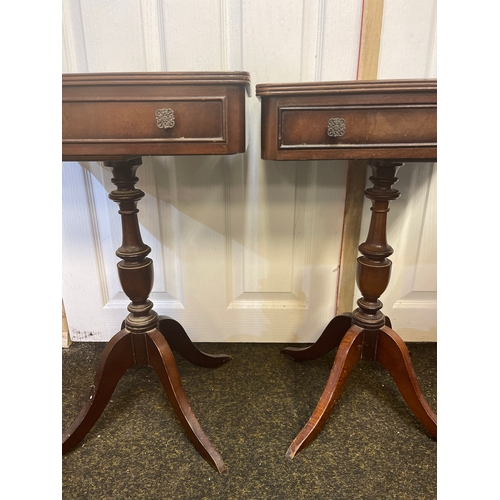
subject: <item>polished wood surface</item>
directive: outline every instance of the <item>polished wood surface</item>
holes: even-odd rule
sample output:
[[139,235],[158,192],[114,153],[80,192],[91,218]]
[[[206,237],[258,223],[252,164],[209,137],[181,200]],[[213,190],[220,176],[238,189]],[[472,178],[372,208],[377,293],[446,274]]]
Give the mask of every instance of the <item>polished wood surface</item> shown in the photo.
[[[142,241],[136,207],[145,194],[135,186],[138,180],[137,171],[142,162],[141,155],[214,154],[231,154],[245,151],[245,95],[249,90],[249,73],[233,73],[141,73],[79,74],[63,75],[62,150],[64,161],[104,160],[104,165],[113,172],[112,182],[118,187],[108,196],[118,204],[122,227],[122,245],[117,249],[119,278],[123,290],[131,302],[120,330],[105,347],[88,399],[80,413],[63,436],[63,454],[71,451],[84,439],[106,407],[119,380],[126,371],[135,366],[149,365],[155,370],[180,421],[195,447],[210,465],[220,472],[225,470],[224,462],[197,420],[186,396],[172,351],[176,352],[195,365],[212,368],[218,367],[230,360],[230,356],[206,354],[197,349],[182,326],[174,319],[156,314],[149,296],[152,290],[154,277],[153,262],[148,256],[152,249]],[[168,108],[173,118],[165,129],[158,125],[156,110]]]
[[[437,417],[427,403],[417,380],[406,345],[393,329],[390,320],[381,311],[383,305],[379,298],[389,285],[392,263],[388,257],[394,252],[385,235],[390,202],[399,198],[399,191],[392,186],[398,181],[396,174],[405,159],[431,161],[437,158],[436,112],[437,108],[437,80],[400,80],[396,81],[328,82],[292,84],[257,85],[257,93],[262,103],[262,158],[273,160],[368,159],[373,187],[366,189],[363,194],[372,202],[370,225],[366,241],[358,247],[361,256],[357,259],[356,282],[362,296],[357,302],[358,307],[351,313],[344,313],[333,318],[313,345],[303,348],[287,347],[282,352],[297,361],[317,358],[338,347],[333,367],[322,395],[309,420],[290,445],[286,455],[291,459],[312,442],[326,422],[352,370],[360,360],[378,361],[389,371],[407,404],[419,421],[432,436],[437,437]],[[329,118],[339,119],[342,123],[337,137],[328,135]]]
[[[249,91],[249,74],[244,72],[229,73],[145,73],[71,74],[63,75],[62,100],[62,148],[63,160],[93,160],[118,159],[123,156],[217,154],[232,154],[245,151],[245,96]],[[171,109],[175,118],[175,125],[170,128],[158,128],[155,111],[166,108]]]
[[[437,109],[437,80],[389,80],[383,81],[325,82],[293,84],[261,84],[256,87],[257,96],[261,97],[262,111],[262,159],[277,160],[360,159],[397,159],[432,160],[436,159],[437,135],[436,119]],[[340,137],[329,137],[328,132],[328,122],[331,117],[345,120],[345,133]]]

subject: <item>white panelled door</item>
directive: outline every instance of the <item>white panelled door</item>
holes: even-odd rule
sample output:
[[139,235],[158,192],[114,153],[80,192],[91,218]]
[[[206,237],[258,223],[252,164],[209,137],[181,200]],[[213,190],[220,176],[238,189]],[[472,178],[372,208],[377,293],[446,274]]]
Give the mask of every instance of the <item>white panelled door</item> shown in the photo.
[[[183,325],[193,341],[264,342],[314,342],[335,312],[347,169],[347,162],[273,162],[260,160],[260,103],[254,95],[247,99],[247,153],[231,156],[144,157],[137,186],[146,193],[138,205],[142,240],[150,247],[156,273],[152,297],[157,313],[173,317]],[[363,0],[292,0],[183,0],[143,1],[63,0],[63,72],[158,71],[249,71],[253,86],[258,83],[355,79]],[[121,228],[117,205],[107,198],[113,187],[109,170],[97,163],[63,163],[63,297],[72,341],[107,341],[119,330],[129,301],[121,290],[117,276],[115,251],[121,244]],[[416,250],[410,241],[431,241],[434,228],[434,165],[400,169],[400,182],[396,186],[404,195],[391,205],[392,224],[407,220],[396,232],[389,228],[389,241],[395,249],[390,301],[382,298],[399,334],[399,326],[419,298],[430,298],[415,294],[435,289],[435,263],[431,243]],[[381,65],[389,75],[378,78],[398,78],[394,52],[400,51],[405,60],[414,59],[419,72],[408,77],[433,77],[435,55],[432,37],[421,27],[411,54],[404,54],[404,29],[398,28],[399,41],[381,45]],[[408,3],[431,23],[433,2],[412,0]],[[386,0],[383,34],[397,23],[390,11],[401,8]],[[406,21],[410,30],[415,25],[413,18]],[[409,254],[401,265],[395,260]],[[403,196],[412,196],[411,203],[405,203]],[[419,331],[419,322],[410,323]]]
[[[155,266],[155,285],[151,296],[157,312],[177,319],[185,327],[193,341],[313,341],[332,315],[336,293],[346,165],[343,161],[333,166],[330,162],[261,164],[257,169],[249,169],[244,156],[238,157],[210,157],[146,158],[138,171],[138,186],[147,194],[139,203],[139,217],[143,239],[152,249],[151,255]],[[117,206],[106,197],[112,187],[109,171],[96,163],[68,163],[63,165],[64,221],[64,296],[72,340],[107,340],[118,331],[129,301],[120,289],[116,271],[117,257],[113,254],[120,244],[120,228]]]

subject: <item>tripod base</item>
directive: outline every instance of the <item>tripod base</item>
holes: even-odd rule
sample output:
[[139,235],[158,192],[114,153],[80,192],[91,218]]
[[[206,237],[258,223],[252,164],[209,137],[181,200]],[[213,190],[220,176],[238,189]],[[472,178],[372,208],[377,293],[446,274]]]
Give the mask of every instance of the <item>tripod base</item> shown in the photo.
[[386,317],[386,325],[377,330],[366,330],[351,323],[350,314],[334,317],[316,343],[303,349],[291,348],[282,349],[282,353],[296,360],[316,359],[339,346],[332,369],[325,388],[315,409],[309,420],[293,441],[287,451],[286,456],[291,459],[299,452],[307,447],[316,437],[326,422],[352,370],[361,359],[378,361],[389,371],[405,401],[414,414],[433,436],[437,438],[437,418],[425,399],[418,383],[408,350],[404,342],[390,326],[390,321]]
[[[183,388],[172,350],[177,351],[190,362],[199,366],[210,367],[218,367],[232,358],[225,355],[211,355],[201,352],[194,346],[181,325],[171,318],[160,317],[158,328],[144,333],[132,333],[124,328],[111,339],[104,349],[87,402],[76,419],[63,435],[62,452],[66,454],[76,447],[84,438],[94,425],[106,407],[119,381],[126,371],[134,366],[151,366],[159,378],[173,408],[185,430],[195,447],[208,463],[221,474],[225,469],[222,458],[205,434],[191,408]],[[171,350],[168,339],[174,344]]]

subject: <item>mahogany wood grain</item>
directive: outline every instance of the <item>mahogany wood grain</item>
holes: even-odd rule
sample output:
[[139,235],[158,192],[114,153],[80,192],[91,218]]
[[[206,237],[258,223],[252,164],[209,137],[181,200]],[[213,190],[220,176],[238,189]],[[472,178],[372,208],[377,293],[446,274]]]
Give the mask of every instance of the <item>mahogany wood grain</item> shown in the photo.
[[[290,445],[285,456],[291,459],[298,453],[306,448],[317,436],[325,424],[334,407],[353,368],[362,359],[371,359],[362,357],[368,346],[369,353],[373,350],[376,354],[374,359],[388,369],[409,408],[421,423],[433,437],[437,439],[437,417],[427,402],[418,383],[416,374],[412,364],[408,350],[404,342],[393,330],[386,326],[378,330],[367,330],[353,325],[343,337],[336,355],[327,383],[318,403],[309,420]],[[367,333],[370,339],[367,344],[366,337]]]
[[[136,73],[64,74],[62,81],[62,150],[63,160],[102,161],[134,156],[159,155],[232,154],[245,151],[245,97],[249,90],[249,74],[245,72],[223,73],[187,73]],[[161,128],[157,127],[155,111],[164,108],[172,109],[175,117],[175,125],[171,128]]]
[[[306,347],[287,347],[281,350],[281,353],[297,361],[302,361],[318,359],[339,346],[345,334],[353,324],[352,313],[344,313],[334,317],[320,335],[318,339],[312,344]],[[392,329],[391,321],[389,317],[385,315],[385,325]],[[362,359],[366,359],[366,355]],[[366,334],[364,338],[366,341]],[[372,355],[371,359],[374,359]]]
[[344,336],[339,346],[331,372],[324,390],[316,407],[308,422],[293,441],[287,451],[286,456],[291,459],[300,451],[307,447],[314,439],[320,431],[326,422],[351,372],[361,358],[363,339],[363,329],[353,324]]
[[202,429],[186,397],[173,355],[162,333],[155,329],[141,334],[129,332],[125,329],[114,336],[106,346],[103,352],[89,396],[88,400],[78,416],[68,429],[63,435],[63,454],[69,453],[82,441],[95,424],[107,405],[119,381],[126,371],[134,366],[150,365],[154,369],[163,386],[171,404],[186,432],[200,454],[220,473],[224,472],[225,468],[222,458],[216,450]]
[[123,330],[111,339],[103,351],[87,401],[79,414],[67,430],[62,434],[62,454],[68,453],[78,445],[92,428],[106,407],[119,381],[125,372],[135,364],[130,332]]
[[158,329],[165,338],[171,349],[181,355],[184,359],[197,366],[211,368],[216,368],[228,362],[233,358],[224,354],[208,354],[198,349],[193,343],[180,323],[173,319],[165,316],[160,316]]
[[[113,337],[104,349],[88,401],[76,419],[63,435],[63,453],[69,452],[81,442],[103,412],[121,376],[132,366],[150,365],[155,370],[180,421],[195,447],[208,463],[221,473],[225,468],[222,458],[203,431],[190,406],[183,388],[171,347],[189,361],[199,366],[215,368],[229,361],[230,356],[205,354],[196,348],[181,325],[171,318],[158,316],[149,297],[152,290],[154,276],[153,263],[148,256],[152,249],[142,241],[136,207],[145,194],[135,187],[137,169],[142,163],[141,155],[214,154],[231,154],[245,151],[245,97],[250,89],[249,74],[244,72],[180,72],[176,73],[115,73],[63,75],[62,106],[62,161],[103,161],[113,174],[112,182],[118,187],[108,196],[119,205],[122,227],[122,244],[115,253],[121,259],[117,266],[122,289],[131,301],[128,307],[129,314],[122,323],[122,330]],[[156,119],[156,109],[171,108],[175,124],[170,128],[159,128]]]
[[[381,311],[383,305],[379,298],[386,289],[390,280],[392,262],[388,258],[394,251],[387,241],[386,230],[390,202],[399,198],[399,191],[391,186],[397,182],[396,174],[405,159],[431,161],[437,157],[437,84],[436,80],[388,80],[380,81],[327,82],[257,85],[257,92],[262,104],[261,157],[270,160],[367,159],[372,172],[370,180],[374,186],[364,191],[365,196],[372,201],[370,225],[366,241],[358,247],[361,256],[357,259],[356,281],[362,296],[357,302],[358,307],[351,314],[342,314],[333,318],[314,344],[305,348],[286,347],[281,352],[298,361],[316,358],[339,346],[327,384],[312,416],[288,448],[287,457],[292,458],[315,438],[327,420],[351,370],[359,360],[377,360],[388,369],[410,409],[432,435],[437,436],[436,417],[421,391],[407,348],[402,340],[392,329],[390,320]],[[329,137],[328,132],[328,117],[344,120],[345,130],[340,132],[338,137]]]
[[[324,82],[289,84],[261,84],[256,86],[256,93],[261,99],[262,110],[261,155],[263,159],[280,160],[361,159],[435,160],[436,156],[437,138],[436,118],[437,114],[437,80],[386,80],[379,81]],[[340,118],[345,120],[345,134],[341,137],[329,137],[327,133],[328,118]]]
[[105,409],[120,378],[132,366],[150,365],[154,368],[180,421],[200,454],[221,474],[225,468],[221,457],[203,431],[188,403],[171,349],[168,344],[167,338],[176,346],[187,359],[201,366],[216,367],[230,360],[228,355],[207,355],[198,351],[187,336],[186,332],[176,321],[164,317],[160,318],[153,309],[153,304],[148,297],[152,290],[154,274],[152,260],[147,257],[151,250],[142,240],[139,226],[137,203],[145,194],[134,186],[138,180],[135,173],[142,162],[140,157],[119,161],[108,161],[104,164],[112,169],[113,176],[112,181],[117,187],[108,197],[118,203],[122,224],[122,244],[115,253],[122,259],[117,265],[120,282],[125,293],[132,301],[128,307],[129,313],[122,325],[122,330],[112,338],[104,350],[89,399],[77,418],[63,436],[63,454],[71,451],[87,434]]
[[378,337],[378,344],[376,360],[386,367],[394,380],[406,403],[418,419],[434,438],[437,438],[437,417],[427,402],[417,381],[417,376],[413,367],[408,349],[402,339],[389,327],[385,326],[380,329]]
[[307,347],[302,348],[290,347],[286,347],[280,351],[289,357],[298,361],[313,360],[323,356],[340,345],[343,338],[346,333],[352,325],[352,313],[344,313],[333,318],[322,333],[315,343]]
[[[189,362],[197,366],[211,368],[218,367],[232,360],[232,357],[224,354],[208,354],[198,349],[191,340],[182,325],[172,318],[165,316],[159,316],[158,330],[160,331],[167,341],[171,350],[176,352]],[[125,319],[122,323],[121,329],[125,328]]]
[[225,472],[225,466],[221,457],[201,427],[190,406],[182,385],[181,381],[172,352],[162,333],[158,330],[154,330],[146,334],[147,349],[150,366],[155,370],[180,421],[189,437],[197,450],[206,460],[211,465],[220,473]]

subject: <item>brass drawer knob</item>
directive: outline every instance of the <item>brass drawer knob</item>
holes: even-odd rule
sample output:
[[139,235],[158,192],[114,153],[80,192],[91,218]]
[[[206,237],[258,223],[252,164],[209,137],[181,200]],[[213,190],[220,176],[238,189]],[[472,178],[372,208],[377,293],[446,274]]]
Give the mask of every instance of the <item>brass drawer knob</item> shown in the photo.
[[331,118],[328,122],[328,128],[327,130],[328,136],[333,137],[341,137],[344,135],[346,127],[345,120],[342,118]]
[[173,110],[170,108],[157,109],[155,114],[156,118],[157,126],[162,129],[173,128],[175,124],[175,118]]

